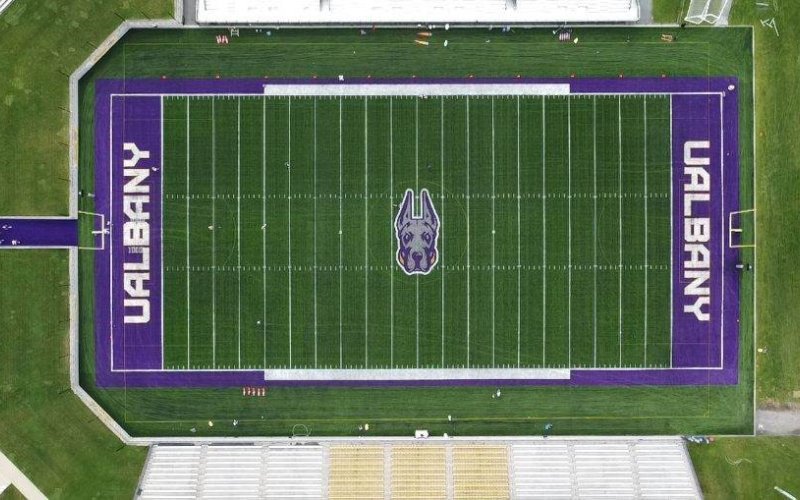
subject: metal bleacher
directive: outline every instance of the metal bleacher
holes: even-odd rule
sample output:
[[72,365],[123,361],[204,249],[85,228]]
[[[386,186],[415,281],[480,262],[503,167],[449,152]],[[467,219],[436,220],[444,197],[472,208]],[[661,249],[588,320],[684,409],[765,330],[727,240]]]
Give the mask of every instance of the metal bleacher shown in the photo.
[[628,438],[577,437],[573,438],[431,438],[418,439],[390,438],[335,439],[310,442],[266,442],[262,443],[158,445],[152,447],[135,498],[148,499],[228,498],[314,499],[327,498],[342,500],[390,498],[395,499],[559,499],[572,498],[607,499],[668,498],[674,500],[702,498],[684,442],[678,437]]
[[291,0],[197,0],[196,19],[201,24],[313,23],[560,23],[636,22],[640,15],[639,0]]

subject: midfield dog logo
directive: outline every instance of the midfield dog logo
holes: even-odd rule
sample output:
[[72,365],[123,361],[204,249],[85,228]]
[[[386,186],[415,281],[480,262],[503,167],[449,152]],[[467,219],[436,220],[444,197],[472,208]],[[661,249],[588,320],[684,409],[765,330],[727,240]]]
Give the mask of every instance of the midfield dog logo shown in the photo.
[[398,248],[396,259],[399,265],[407,275],[421,274],[425,275],[429,274],[439,260],[437,245],[439,233],[440,221],[427,189],[422,189],[420,193],[421,203],[421,216],[415,216],[415,197],[413,189],[407,189],[395,220],[395,226]]

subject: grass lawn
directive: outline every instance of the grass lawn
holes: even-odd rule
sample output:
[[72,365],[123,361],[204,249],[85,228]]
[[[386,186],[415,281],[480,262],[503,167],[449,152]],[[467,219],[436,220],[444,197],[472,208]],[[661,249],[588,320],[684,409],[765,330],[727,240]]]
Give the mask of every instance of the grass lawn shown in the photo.
[[679,24],[683,22],[683,18],[690,1],[691,0],[652,0],[653,8],[653,22],[657,24]]
[[[91,496],[106,498],[130,498],[143,463],[146,449],[124,447],[69,390],[68,360],[67,253],[62,251],[0,252],[0,273],[3,277],[0,300],[6,312],[0,320],[0,422],[0,448],[50,498],[77,498]],[[3,120],[0,126],[0,178],[0,214],[68,214],[68,96],[67,77],[120,22],[121,18],[168,17],[173,3],[167,0],[105,1],[101,0],[55,1],[16,0],[0,17],[0,66],[6,71],[0,82],[0,95]]]
[[[800,403],[791,393],[800,389],[800,309],[797,302],[800,295],[800,269],[796,264],[800,256],[800,249],[787,231],[800,225],[800,164],[796,160],[800,155],[800,143],[793,138],[800,136],[800,118],[789,111],[800,106],[800,88],[796,84],[800,69],[797,53],[800,35],[791,27],[800,21],[800,2],[785,1],[771,2],[769,9],[757,9],[753,2],[736,1],[732,13],[732,23],[755,24],[755,63],[757,79],[755,87],[756,111],[756,143],[757,161],[756,170],[758,238],[757,301],[757,345],[768,349],[757,357],[757,391],[760,404],[773,405],[791,402]],[[775,19],[778,33],[761,25],[761,20]]]
[[0,500],[22,500],[26,498],[12,485],[9,485],[0,495]]
[[738,498],[783,498],[773,489],[776,485],[796,496],[800,496],[800,475],[797,468],[800,463],[800,437],[763,437],[753,438],[721,438],[711,445],[690,445],[689,449],[693,463],[705,497],[710,500],[718,499],[722,500]]
[[109,34],[126,18],[165,18],[171,15],[173,2],[169,0],[16,0],[0,17],[0,68],[4,69],[0,82],[0,113],[3,117],[0,127],[0,177],[4,181],[0,193],[0,215],[67,215],[69,179],[68,166],[68,77]]
[[[146,448],[124,446],[84,405],[70,390],[68,370],[68,260],[66,251],[2,251],[0,255],[0,275],[5,283],[15,284],[0,287],[0,302],[4,309],[0,325],[0,449],[50,498],[85,498],[88,492],[103,498],[130,498],[145,458]],[[29,293],[37,289],[42,293]]]

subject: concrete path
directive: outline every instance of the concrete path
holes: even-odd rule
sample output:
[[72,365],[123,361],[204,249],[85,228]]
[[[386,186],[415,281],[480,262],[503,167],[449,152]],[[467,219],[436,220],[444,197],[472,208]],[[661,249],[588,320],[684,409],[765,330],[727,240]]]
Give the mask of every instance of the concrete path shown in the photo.
[[644,25],[649,25],[653,23],[652,6],[653,0],[640,0],[640,18],[637,24]]
[[800,410],[766,410],[762,409],[757,411],[756,420],[757,418],[757,434],[770,435],[800,435]]
[[14,485],[15,488],[29,500],[38,500],[47,498],[28,478],[25,474],[21,471],[0,451],[0,484],[8,482]]

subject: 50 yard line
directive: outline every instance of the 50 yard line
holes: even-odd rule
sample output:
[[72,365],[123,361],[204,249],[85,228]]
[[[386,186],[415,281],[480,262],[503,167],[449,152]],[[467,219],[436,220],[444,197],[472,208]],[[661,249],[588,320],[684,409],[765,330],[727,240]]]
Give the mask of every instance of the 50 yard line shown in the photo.
[[[419,98],[415,98],[415,188],[417,195],[419,192]],[[415,280],[416,284],[416,362],[416,366],[419,367],[419,337],[420,333],[419,328],[419,275],[417,275]],[[412,200],[413,204],[416,205],[416,201]]]
[[[394,243],[395,245],[395,230],[392,224],[390,227],[390,267],[389,265],[390,273],[390,366],[394,367],[393,358],[394,322],[394,288],[395,256]],[[394,197],[393,180],[393,100],[390,95],[389,102],[389,131],[390,141],[389,146],[390,150],[389,163],[389,167],[390,173],[389,178],[390,188],[389,190],[390,220],[394,220],[394,206],[393,201]]]

